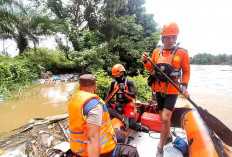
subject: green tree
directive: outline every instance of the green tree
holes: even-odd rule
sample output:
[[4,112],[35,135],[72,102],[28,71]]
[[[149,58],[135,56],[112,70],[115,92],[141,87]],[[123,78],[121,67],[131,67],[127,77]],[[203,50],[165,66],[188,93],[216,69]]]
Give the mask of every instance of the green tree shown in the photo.
[[198,53],[200,54],[195,55],[192,59],[192,62],[195,64],[202,64],[207,65],[212,64],[213,58],[214,58],[213,55],[204,53],[202,54]]
[[220,60],[221,64],[225,64],[227,61],[227,55],[225,54],[219,54],[219,56],[218,56]]
[[117,53],[112,53],[110,52],[107,44],[101,44],[103,45],[96,47],[91,48],[93,49],[87,49],[78,53],[73,52],[74,60],[77,70],[78,71],[83,73],[90,72],[92,73],[97,70],[102,69],[109,71],[111,70],[111,67],[114,63],[119,62],[119,57]]
[[143,6],[145,0],[127,0],[129,1],[121,0],[116,1],[110,0],[106,2],[106,6],[103,10],[102,14],[104,15],[102,19],[103,23],[100,23],[100,31],[104,36],[104,40],[109,41],[109,45],[112,52],[116,52],[119,53],[120,61],[124,63],[129,74],[136,75],[137,70],[133,67],[138,67],[138,63],[140,65],[139,68],[140,70],[144,69],[139,59],[141,55],[141,53],[145,51],[152,52],[155,48],[158,42],[159,38],[156,32],[156,23],[154,22],[153,15],[146,14],[145,9]]
[[213,65],[211,64],[215,65],[224,64],[231,64],[232,60],[231,62],[231,56],[227,56],[226,54],[220,54],[216,56],[214,56],[210,54],[203,53],[203,54],[200,53],[190,58],[190,63],[193,64]]
[[45,34],[45,26],[48,19],[49,18],[41,16],[36,9],[28,6],[23,5],[22,1],[17,1],[13,0],[11,1],[1,1],[0,12],[1,17],[0,18],[1,22],[0,23],[0,30],[1,36],[0,34],[0,39],[13,39],[16,43],[19,50],[19,54],[22,54],[25,49],[29,46],[29,41],[33,41],[35,48],[39,41],[39,36]]
[[51,30],[52,32],[57,33],[64,35],[64,38],[71,42],[72,44],[73,49],[77,52],[82,50],[79,39],[84,37],[83,31],[86,30],[97,30],[98,24],[98,18],[97,14],[100,6],[100,0],[91,1],[81,0],[70,0],[66,1],[56,0],[45,0],[43,1],[31,0],[37,3],[37,5],[42,5],[50,17],[52,25]]

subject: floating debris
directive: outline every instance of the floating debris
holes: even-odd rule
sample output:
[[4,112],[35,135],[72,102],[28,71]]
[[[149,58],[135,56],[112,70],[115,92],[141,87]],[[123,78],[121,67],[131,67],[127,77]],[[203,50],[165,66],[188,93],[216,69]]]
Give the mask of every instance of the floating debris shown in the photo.
[[68,130],[68,114],[64,114],[45,118],[36,118],[32,120],[26,125],[24,126],[5,133],[6,134],[1,136],[5,138],[0,139],[0,157],[9,157],[13,156],[22,157],[42,157],[59,156],[63,154],[69,149],[68,135],[66,134],[66,130]]

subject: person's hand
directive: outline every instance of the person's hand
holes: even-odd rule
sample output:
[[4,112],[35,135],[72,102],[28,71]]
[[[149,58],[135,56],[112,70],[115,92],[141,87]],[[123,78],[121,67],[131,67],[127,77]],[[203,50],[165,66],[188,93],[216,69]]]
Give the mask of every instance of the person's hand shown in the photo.
[[125,88],[123,84],[121,82],[119,85],[119,91],[120,89],[123,93],[125,89]]
[[141,57],[141,60],[144,62],[148,60],[149,55],[148,55],[145,51]]
[[189,96],[187,89],[185,86],[182,86],[182,95],[184,98],[188,98]]

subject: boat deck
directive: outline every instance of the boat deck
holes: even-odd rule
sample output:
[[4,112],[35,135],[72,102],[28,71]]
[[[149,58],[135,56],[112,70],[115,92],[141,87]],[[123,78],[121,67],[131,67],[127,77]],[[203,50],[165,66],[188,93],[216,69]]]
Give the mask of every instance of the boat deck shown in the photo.
[[[155,156],[157,151],[157,147],[160,137],[160,133],[151,131],[148,133],[139,132],[135,131],[132,130],[129,134],[127,138],[127,143],[129,139],[129,144],[135,147],[137,147],[138,152],[140,156],[141,157],[153,157]],[[164,148],[164,157],[181,157],[183,156],[180,151],[173,147],[172,144],[173,143],[168,143]],[[185,139],[186,139],[186,135],[183,129],[179,128],[173,128],[172,126],[171,130],[173,133],[173,131],[179,136]],[[173,134],[173,139],[174,141],[175,137]]]

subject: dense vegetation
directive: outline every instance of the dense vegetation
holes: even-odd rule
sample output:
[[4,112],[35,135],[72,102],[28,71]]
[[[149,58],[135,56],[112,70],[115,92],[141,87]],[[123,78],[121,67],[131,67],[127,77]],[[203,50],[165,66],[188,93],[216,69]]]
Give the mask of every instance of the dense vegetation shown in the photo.
[[[137,76],[131,78],[139,89],[137,93],[140,99],[144,99],[148,97],[146,94],[149,88],[146,84],[146,76],[143,71],[144,68],[140,59],[141,53],[145,51],[150,52],[155,48],[159,39],[159,31],[152,15],[147,13],[143,5],[145,0],[83,0],[70,0],[66,1],[58,0],[29,0],[26,4],[19,0],[0,0],[0,40],[4,41],[8,39],[14,40],[19,51],[19,55],[13,58],[8,57],[8,53],[4,50],[0,54],[0,96],[9,96],[11,91],[17,89],[20,91],[38,78],[42,69],[55,73],[69,73],[73,72],[82,73],[100,73],[96,75],[104,75],[104,77],[98,78],[99,89],[98,93],[102,96],[101,94],[106,93],[106,85],[111,80],[108,75],[113,64],[120,63],[124,65],[129,76]],[[207,54],[199,54],[189,59],[192,64],[228,64],[232,65],[232,56],[222,55],[214,56]],[[54,38],[57,44],[57,50],[52,50],[45,48],[38,48],[40,41],[47,37]],[[31,42],[34,47],[29,47]],[[142,76],[139,72],[143,72]]]
[[[23,87],[38,78],[41,70],[44,69],[53,73],[68,73],[72,72],[85,73],[94,73],[100,69],[109,72],[113,64],[120,63],[124,65],[129,75],[137,75],[137,71],[141,71],[144,69],[140,60],[141,52],[146,51],[151,52],[157,44],[159,37],[156,28],[156,24],[151,14],[147,14],[143,5],[146,0],[92,0],[88,1],[84,0],[70,0],[66,1],[58,0],[31,0],[27,1],[15,0],[0,0],[0,39],[4,40],[10,39],[16,42],[19,52],[19,56],[14,58],[7,58],[8,54],[4,49],[2,53],[0,66],[1,74],[1,88],[0,95],[7,95],[9,91]],[[57,46],[57,50],[49,50],[45,48],[37,48],[42,38],[50,37],[55,39]],[[17,67],[16,71],[10,67]],[[29,47],[31,42],[34,47]],[[22,76],[21,80],[17,78]]]
[[190,58],[190,63],[192,64],[209,65],[232,65],[232,55],[220,54],[215,56],[210,54],[202,53],[204,54],[198,54]]
[[35,62],[33,62],[29,59],[28,58],[22,59],[22,57],[17,57],[13,59],[8,57],[1,57],[0,55],[0,97],[1,95],[5,96],[9,96],[10,95],[10,91],[17,89],[20,91],[18,92],[23,91],[20,89],[23,89],[27,87],[32,81],[38,78],[38,71],[39,71],[38,67]]
[[[120,61],[126,68],[129,74],[135,75],[138,70],[133,67],[136,67],[141,70],[143,69],[139,59],[143,51],[151,52],[157,44],[159,38],[156,28],[157,25],[154,20],[152,14],[147,14],[143,5],[146,0],[92,0],[88,1],[84,0],[70,0],[66,1],[48,0],[31,0],[27,5],[18,0],[2,0],[0,6],[0,33],[1,31],[0,39],[4,40],[11,39],[15,41],[19,50],[19,54],[23,55],[29,46],[30,41],[34,44],[33,52],[38,53],[37,47],[42,37],[47,36],[55,38],[57,45],[57,49],[63,53],[66,59],[73,63],[69,70],[85,73],[86,72],[92,72],[101,69],[109,71],[112,65]],[[48,69],[51,67],[43,67]]]

